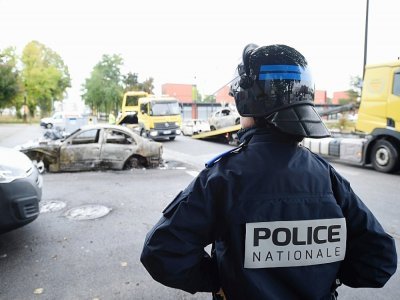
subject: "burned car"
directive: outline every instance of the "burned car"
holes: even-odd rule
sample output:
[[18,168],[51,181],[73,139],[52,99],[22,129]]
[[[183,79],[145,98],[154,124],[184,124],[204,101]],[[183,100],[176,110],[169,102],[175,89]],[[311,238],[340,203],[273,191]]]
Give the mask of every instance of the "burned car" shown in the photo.
[[129,129],[119,125],[98,124],[83,126],[65,138],[57,140],[46,139],[33,143],[20,146],[19,150],[24,153],[37,165],[39,170],[47,170],[51,172],[70,171],[84,171],[104,169],[110,169],[119,170],[140,167],[156,167],[161,163],[163,148],[161,143],[152,141],[141,137]]
[[214,112],[210,115],[210,116],[208,120],[210,127],[211,130],[214,130],[240,124],[240,116],[236,109],[232,109],[227,107]]

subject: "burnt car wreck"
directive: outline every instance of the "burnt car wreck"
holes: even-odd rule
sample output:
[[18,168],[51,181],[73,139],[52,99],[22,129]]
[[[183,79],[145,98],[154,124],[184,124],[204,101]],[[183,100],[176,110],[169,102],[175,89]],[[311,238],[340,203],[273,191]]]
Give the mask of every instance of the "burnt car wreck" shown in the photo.
[[116,125],[100,124],[83,126],[65,138],[56,140],[46,139],[30,144],[20,146],[19,150],[27,155],[37,166],[40,171],[48,170],[50,172],[75,171],[103,170],[105,169],[120,170],[141,167],[146,167],[153,168],[159,166],[162,161],[162,156],[163,148],[161,143],[152,141],[141,137],[126,127]]

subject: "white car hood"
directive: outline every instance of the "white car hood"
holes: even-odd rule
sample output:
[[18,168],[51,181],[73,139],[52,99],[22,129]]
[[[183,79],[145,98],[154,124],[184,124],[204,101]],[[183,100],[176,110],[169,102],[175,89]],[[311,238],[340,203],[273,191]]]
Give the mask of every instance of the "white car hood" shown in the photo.
[[0,148],[0,167],[9,167],[14,169],[18,169],[22,171],[27,172],[31,167],[32,169],[32,163],[30,159],[24,154],[23,153],[11,148],[1,147]]

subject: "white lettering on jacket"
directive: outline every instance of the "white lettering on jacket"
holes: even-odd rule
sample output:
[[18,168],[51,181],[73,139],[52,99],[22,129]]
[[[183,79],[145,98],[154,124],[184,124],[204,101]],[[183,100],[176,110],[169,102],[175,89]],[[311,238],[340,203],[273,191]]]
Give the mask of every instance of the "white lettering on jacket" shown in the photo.
[[313,265],[329,263],[343,260],[345,256],[346,244],[346,225],[345,218],[337,218],[333,219],[304,220],[298,221],[284,221],[268,222],[246,223],[245,251],[244,264],[244,268],[260,268],[291,267]]

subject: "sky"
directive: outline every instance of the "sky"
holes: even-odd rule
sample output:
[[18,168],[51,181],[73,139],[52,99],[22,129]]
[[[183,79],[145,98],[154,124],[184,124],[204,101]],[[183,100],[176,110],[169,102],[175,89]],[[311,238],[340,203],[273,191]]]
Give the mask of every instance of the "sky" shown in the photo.
[[[124,60],[123,73],[138,73],[140,82],[150,77],[154,78],[155,92],[160,93],[162,84],[167,83],[195,84],[203,95],[213,94],[233,79],[234,71],[241,57],[243,48],[251,42],[260,45],[285,44],[295,48],[305,56],[311,66],[316,90],[325,90],[331,98],[333,91],[349,90],[351,76],[362,76],[364,56],[364,38],[367,0],[336,0],[332,1],[298,0],[275,1],[265,0],[203,0],[199,1],[171,0],[147,0],[143,1],[113,0],[0,0],[0,50],[10,46],[16,47],[17,53],[21,54],[24,46],[32,40],[36,40],[57,52],[68,67],[72,81],[72,88],[68,90],[68,99],[80,100],[81,86],[104,54],[120,54]],[[369,0],[368,47],[367,63],[378,63],[397,60],[400,55],[399,20],[400,0]]]

